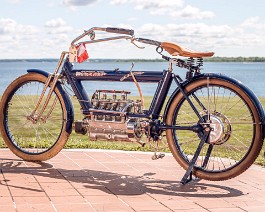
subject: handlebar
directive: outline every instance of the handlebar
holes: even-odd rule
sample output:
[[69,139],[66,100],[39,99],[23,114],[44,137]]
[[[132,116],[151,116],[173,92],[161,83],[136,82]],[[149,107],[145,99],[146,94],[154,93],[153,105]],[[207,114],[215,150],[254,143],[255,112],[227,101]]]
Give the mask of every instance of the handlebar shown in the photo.
[[161,42],[149,39],[141,38],[135,38],[135,41],[147,44],[152,45],[158,46],[158,48],[161,44]]
[[[71,42],[71,45],[73,45],[78,41],[84,37],[88,35],[94,34],[92,35],[93,39],[90,40],[94,40],[95,34],[94,30],[95,31],[103,31],[111,33],[121,34],[130,35],[128,36],[124,36],[119,38],[119,39],[123,38],[128,39],[132,38],[134,34],[134,30],[121,28],[114,28],[110,27],[104,28],[98,27],[94,27],[87,30],[85,30],[83,34],[82,34],[76,38]],[[84,43],[91,43],[88,41]],[[101,39],[102,41],[104,40],[102,39]],[[114,39],[109,39],[112,40]],[[106,40],[108,40],[107,38]]]
[[[71,42],[71,46],[74,46],[77,41],[88,35],[89,35],[91,40],[82,42],[83,43],[87,44],[91,43],[95,43],[104,41],[115,40],[124,39],[131,40],[132,43],[139,48],[142,48],[138,46],[133,42],[135,41],[147,44],[152,45],[159,47],[161,46],[161,42],[149,39],[141,38],[135,38],[134,35],[134,30],[130,29],[118,28],[109,27],[105,28],[98,27],[94,27],[87,30],[85,30],[83,34],[82,34],[76,38]],[[95,31],[103,31],[111,33],[120,34],[124,34],[124,36],[109,37],[109,38],[98,39],[94,40],[95,36]]]
[[106,32],[120,34],[124,34],[132,36],[134,35],[134,30],[121,28],[117,28],[107,27],[105,30]]

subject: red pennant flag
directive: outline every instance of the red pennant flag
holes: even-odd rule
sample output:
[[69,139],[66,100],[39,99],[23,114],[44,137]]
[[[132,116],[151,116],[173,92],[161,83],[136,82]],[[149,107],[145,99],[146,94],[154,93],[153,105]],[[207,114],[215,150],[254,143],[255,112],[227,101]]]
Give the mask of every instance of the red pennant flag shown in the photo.
[[77,59],[78,63],[81,63],[89,58],[86,48],[85,44],[83,43],[82,43],[76,47],[77,49]]

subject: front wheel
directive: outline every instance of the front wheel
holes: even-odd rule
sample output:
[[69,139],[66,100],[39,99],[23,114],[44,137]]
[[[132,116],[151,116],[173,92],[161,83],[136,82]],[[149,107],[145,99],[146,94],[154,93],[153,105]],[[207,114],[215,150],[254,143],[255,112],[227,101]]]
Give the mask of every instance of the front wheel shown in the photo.
[[[0,128],[2,136],[6,144],[12,152],[22,159],[29,161],[41,161],[49,159],[57,154],[62,149],[68,138],[69,134],[66,130],[67,114],[65,103],[62,95],[56,86],[52,93],[51,98],[43,114],[39,120],[35,121],[32,119],[31,114],[35,107],[41,94],[47,80],[45,76],[35,73],[29,73],[18,78],[9,85],[2,97],[0,113]],[[49,86],[41,103],[39,108],[33,116],[37,116],[42,106],[50,88]]]
[[[207,143],[205,143],[193,170],[193,174],[202,179],[213,180],[224,180],[232,178],[244,172],[256,159],[262,147],[263,142],[262,127],[258,109],[254,102],[248,94],[243,86],[233,82],[228,79],[208,77],[205,76],[186,85],[185,90],[189,98],[198,111],[201,117],[210,125],[211,129]],[[169,147],[175,158],[184,169],[187,169],[192,158],[199,144],[200,140],[197,134],[191,131],[177,130],[167,130],[166,134]],[[165,115],[167,125],[194,126],[194,125],[207,126],[197,116],[181,92],[178,92],[171,102]]]

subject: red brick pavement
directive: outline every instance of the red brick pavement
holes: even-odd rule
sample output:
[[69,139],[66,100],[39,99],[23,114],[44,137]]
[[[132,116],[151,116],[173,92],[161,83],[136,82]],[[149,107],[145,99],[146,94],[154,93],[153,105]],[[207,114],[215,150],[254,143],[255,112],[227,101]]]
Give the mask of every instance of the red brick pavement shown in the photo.
[[101,150],[64,150],[55,157],[48,161],[40,163],[25,162],[16,157],[7,149],[0,149],[1,172],[0,179],[0,211],[64,211],[143,211],[187,211],[191,212],[212,211],[212,212],[265,211],[265,169],[254,165],[239,177],[224,182],[196,181],[184,186],[179,183],[185,171],[177,163],[169,153],[164,159],[151,160],[151,153]]

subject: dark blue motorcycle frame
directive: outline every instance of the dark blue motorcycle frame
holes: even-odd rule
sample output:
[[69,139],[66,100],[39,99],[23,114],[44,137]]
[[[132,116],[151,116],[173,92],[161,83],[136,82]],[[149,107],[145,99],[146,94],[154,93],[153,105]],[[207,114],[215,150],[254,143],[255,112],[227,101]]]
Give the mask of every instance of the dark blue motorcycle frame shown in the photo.
[[[130,75],[130,71],[110,70],[74,70],[72,64],[66,60],[63,66],[62,71],[62,75],[66,75],[67,81],[71,86],[73,90],[75,95],[79,101],[84,115],[88,115],[92,106],[90,100],[82,84],[82,81],[104,81],[121,82],[121,80],[124,76],[128,76],[122,82],[133,82],[133,79]],[[154,96],[149,109],[142,114],[126,114],[126,116],[131,117],[150,117],[150,115],[152,119],[157,119],[162,109],[162,107],[170,87],[173,79],[172,74],[165,70],[166,71],[139,71],[135,72],[135,77],[138,82],[151,83],[158,83],[158,85]],[[111,115],[115,115],[114,113]]]
[[[199,124],[192,126],[179,126],[177,125],[171,126],[164,124],[164,119],[170,105],[177,94],[181,92],[188,102],[200,121],[205,122],[204,118],[201,116],[196,108],[190,100],[185,91],[185,86],[191,82],[201,78],[209,77],[222,79],[231,82],[245,90],[248,96],[249,95],[256,106],[260,116],[258,116],[263,118],[259,121],[263,124],[263,138],[264,136],[264,121],[265,117],[263,108],[254,93],[240,82],[229,77],[219,74],[207,73],[209,74],[197,74],[190,78],[183,81],[169,69],[170,70],[158,71],[141,71],[133,72],[137,81],[147,83],[158,83],[155,93],[148,110],[144,110],[142,114],[134,114],[126,113],[126,117],[139,118],[147,118],[153,120],[157,130],[165,130],[169,129],[174,130],[190,130],[198,134],[198,135],[201,140],[185,174],[180,183],[185,184],[192,180],[192,172],[204,144],[208,139],[209,133],[205,132]],[[104,81],[121,82],[121,78],[125,82],[134,82],[132,76],[130,75],[130,71],[110,70],[77,70],[73,69],[73,64],[69,62],[68,57],[64,62],[60,75],[66,78],[67,83],[69,83],[74,93],[78,100],[84,115],[89,115],[93,108],[93,107],[86,91],[82,84],[82,81]],[[67,108],[67,131],[71,132],[73,120],[74,120],[74,110],[70,99],[61,86],[61,83],[57,82],[57,86],[62,94]],[[177,89],[173,92],[166,105],[162,123],[154,120],[158,120],[173,80],[177,85]],[[95,114],[106,115],[118,115],[114,112],[108,111],[92,112]],[[32,69],[27,72],[35,72],[49,77],[48,73],[40,70]],[[207,161],[210,156],[211,148],[212,145],[209,145],[209,153],[208,157],[206,156],[204,160]]]

